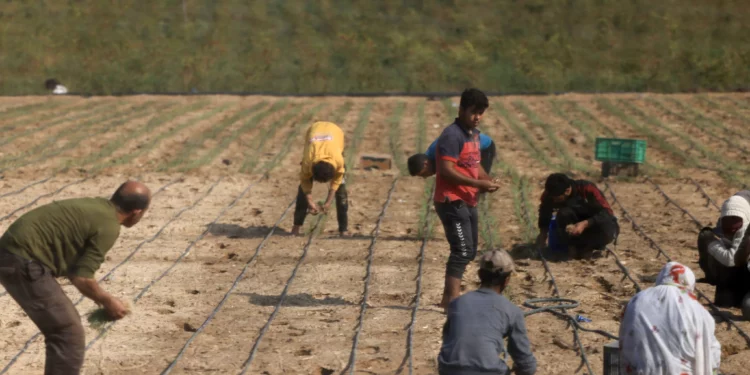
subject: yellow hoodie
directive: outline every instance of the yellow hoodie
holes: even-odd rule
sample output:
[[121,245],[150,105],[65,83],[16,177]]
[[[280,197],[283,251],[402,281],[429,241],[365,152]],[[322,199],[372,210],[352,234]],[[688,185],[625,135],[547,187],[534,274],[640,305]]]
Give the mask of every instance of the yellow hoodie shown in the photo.
[[343,180],[345,170],[343,154],[344,146],[344,133],[336,124],[329,122],[315,122],[308,128],[305,138],[305,145],[301,164],[300,179],[300,183],[302,190],[305,194],[311,193],[313,184],[312,175],[312,168],[314,164],[321,161],[329,163],[333,165],[335,170],[334,176],[330,184],[331,190],[337,190],[341,184]]

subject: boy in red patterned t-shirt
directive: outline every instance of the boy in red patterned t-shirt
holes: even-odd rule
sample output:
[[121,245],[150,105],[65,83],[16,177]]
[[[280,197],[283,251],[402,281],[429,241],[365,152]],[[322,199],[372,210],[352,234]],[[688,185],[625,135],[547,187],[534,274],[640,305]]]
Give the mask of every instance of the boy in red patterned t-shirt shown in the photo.
[[436,186],[433,199],[436,211],[442,222],[451,251],[446,268],[445,288],[440,307],[447,308],[450,302],[459,296],[462,277],[468,263],[474,259],[477,253],[478,231],[477,198],[479,191],[495,192],[500,186],[491,180],[480,164],[479,132],[476,128],[489,104],[486,95],[479,90],[471,88],[464,91],[461,96],[458,116],[453,123],[446,128],[437,140],[436,161]]

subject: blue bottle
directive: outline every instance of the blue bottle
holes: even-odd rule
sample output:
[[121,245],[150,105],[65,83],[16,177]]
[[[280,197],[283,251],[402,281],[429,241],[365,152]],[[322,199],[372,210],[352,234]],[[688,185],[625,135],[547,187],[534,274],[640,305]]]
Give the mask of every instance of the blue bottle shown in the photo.
[[550,223],[548,229],[549,230],[548,235],[548,246],[550,250],[554,252],[565,251],[566,249],[565,245],[561,243],[558,233],[556,219],[556,212],[553,211]]

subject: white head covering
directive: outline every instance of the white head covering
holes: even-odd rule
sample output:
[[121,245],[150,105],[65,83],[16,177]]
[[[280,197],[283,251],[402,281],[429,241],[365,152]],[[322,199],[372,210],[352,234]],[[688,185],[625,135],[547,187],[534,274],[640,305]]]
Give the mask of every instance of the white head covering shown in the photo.
[[750,204],[748,200],[738,195],[734,195],[729,198],[722,204],[721,211],[721,217],[729,216],[733,216],[740,217],[743,222],[742,229],[739,230],[744,233],[747,228],[750,221]]
[[621,370],[623,374],[634,375],[659,375],[688,373],[694,375],[710,375],[719,368],[721,355],[720,345],[714,335],[715,323],[713,318],[697,300],[693,292],[695,285],[695,275],[688,267],[676,262],[669,262],[661,271],[657,277],[656,286],[638,293],[629,303],[624,313],[620,328]]

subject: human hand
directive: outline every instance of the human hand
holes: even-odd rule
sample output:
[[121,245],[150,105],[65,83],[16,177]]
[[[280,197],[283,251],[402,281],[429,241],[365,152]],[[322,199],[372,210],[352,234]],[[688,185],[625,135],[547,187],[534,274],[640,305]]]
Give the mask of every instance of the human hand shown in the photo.
[[540,247],[544,247],[546,244],[547,238],[547,234],[545,233],[540,233],[537,237],[535,243],[538,248]]
[[494,181],[488,180],[478,180],[476,185],[479,189],[481,191],[486,191],[491,193],[496,191],[499,189],[500,185]]
[[130,313],[130,311],[126,304],[119,299],[114,297],[110,297],[104,301],[103,306],[106,311],[111,318],[115,320],[118,320],[123,318]]
[[315,203],[314,202],[310,202],[308,206],[308,213],[312,214],[313,215],[317,215],[321,210],[319,206]]
[[573,236],[577,236],[583,233],[583,232],[588,226],[588,221],[585,221],[585,220],[578,223],[569,225],[566,227],[566,231],[569,235]]

